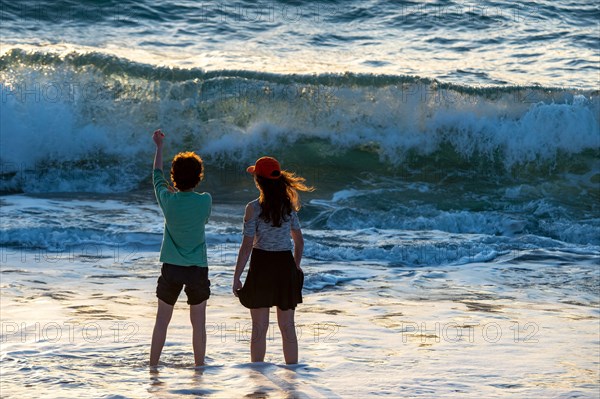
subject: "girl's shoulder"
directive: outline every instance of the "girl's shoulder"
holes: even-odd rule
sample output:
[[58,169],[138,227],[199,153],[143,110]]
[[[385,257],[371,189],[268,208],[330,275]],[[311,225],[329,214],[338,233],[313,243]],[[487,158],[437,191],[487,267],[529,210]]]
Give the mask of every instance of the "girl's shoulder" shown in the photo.
[[259,198],[258,198],[250,202],[246,205],[251,207],[255,209],[256,209],[260,207]]

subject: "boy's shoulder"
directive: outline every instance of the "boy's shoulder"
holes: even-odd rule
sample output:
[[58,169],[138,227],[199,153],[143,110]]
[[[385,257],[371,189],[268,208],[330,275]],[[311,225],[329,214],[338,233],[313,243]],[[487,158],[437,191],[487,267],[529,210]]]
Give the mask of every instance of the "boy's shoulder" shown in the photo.
[[210,193],[206,192],[195,192],[197,195],[206,200],[210,200],[212,203],[212,197]]

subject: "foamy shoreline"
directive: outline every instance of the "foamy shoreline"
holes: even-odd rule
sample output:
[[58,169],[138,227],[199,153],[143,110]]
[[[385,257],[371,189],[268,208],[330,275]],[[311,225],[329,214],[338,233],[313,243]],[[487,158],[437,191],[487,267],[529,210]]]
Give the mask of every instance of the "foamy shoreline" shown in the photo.
[[[158,373],[151,373],[146,365],[155,309],[154,291],[158,272],[155,252],[146,252],[124,264],[108,258],[91,264],[83,260],[30,263],[7,262],[2,265],[2,397],[33,397],[42,389],[51,397],[174,397],[191,394],[219,398],[240,397],[247,395],[277,397],[362,397],[382,395],[389,397],[569,397],[578,394],[591,398],[597,390],[598,310],[584,303],[585,296],[569,304],[557,293],[546,292],[542,298],[534,295],[537,289],[498,287],[488,283],[482,273],[492,276],[489,264],[473,264],[466,268],[400,271],[358,261],[344,265],[349,275],[355,270],[365,273],[365,278],[306,293],[297,313],[301,364],[289,368],[284,365],[276,322],[269,333],[266,364],[249,365],[249,314],[229,292],[232,265],[218,264],[210,268],[213,293],[207,309],[207,367],[194,370],[191,346],[191,333],[184,293],[178,300]],[[307,276],[318,272],[317,263],[306,259]]]

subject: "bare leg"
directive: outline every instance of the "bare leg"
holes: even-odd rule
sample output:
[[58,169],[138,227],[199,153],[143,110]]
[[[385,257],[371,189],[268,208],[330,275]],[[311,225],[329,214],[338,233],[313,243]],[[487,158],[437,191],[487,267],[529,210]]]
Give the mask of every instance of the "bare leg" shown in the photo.
[[190,306],[190,318],[193,329],[193,348],[196,367],[204,365],[204,361],[206,349],[206,327],[205,323],[206,317],[206,306],[207,302],[206,300],[199,304]]
[[270,308],[259,308],[255,309],[250,309],[252,320],[251,352],[251,362],[263,362],[266,351],[266,336],[269,324],[269,314]]
[[277,309],[278,324],[282,335],[283,351],[286,364],[296,364],[298,361],[298,346],[294,318],[294,309],[284,311],[278,308]]
[[157,366],[166,338],[167,328],[170,322],[173,312],[174,306],[168,304],[160,299],[158,299],[158,306],[155,324],[152,337],[150,356],[150,366]]

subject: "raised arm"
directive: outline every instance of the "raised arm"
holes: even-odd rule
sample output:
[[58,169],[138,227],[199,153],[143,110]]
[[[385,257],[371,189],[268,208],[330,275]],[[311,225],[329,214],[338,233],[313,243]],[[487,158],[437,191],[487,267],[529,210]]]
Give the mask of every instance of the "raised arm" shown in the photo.
[[163,149],[163,140],[165,136],[159,128],[153,134],[153,140],[156,145],[156,151],[154,160],[154,164],[153,168],[163,170],[163,161],[162,157]]
[[153,134],[153,140],[156,145],[156,152],[155,154],[153,170],[157,170],[157,169],[161,171],[158,178],[155,178],[154,183],[156,189],[165,186],[170,192],[174,193],[175,189],[165,180],[163,173],[163,140],[165,136],[159,128]]
[[[244,235],[239,251],[237,259],[236,267],[233,280],[233,285],[232,290],[235,296],[239,296],[238,295],[237,291],[242,288],[242,284],[240,278],[244,270],[250,256],[253,246],[254,236],[250,236]],[[245,222],[252,219],[254,213],[252,208],[249,204],[247,207],[246,205],[244,220]]]

